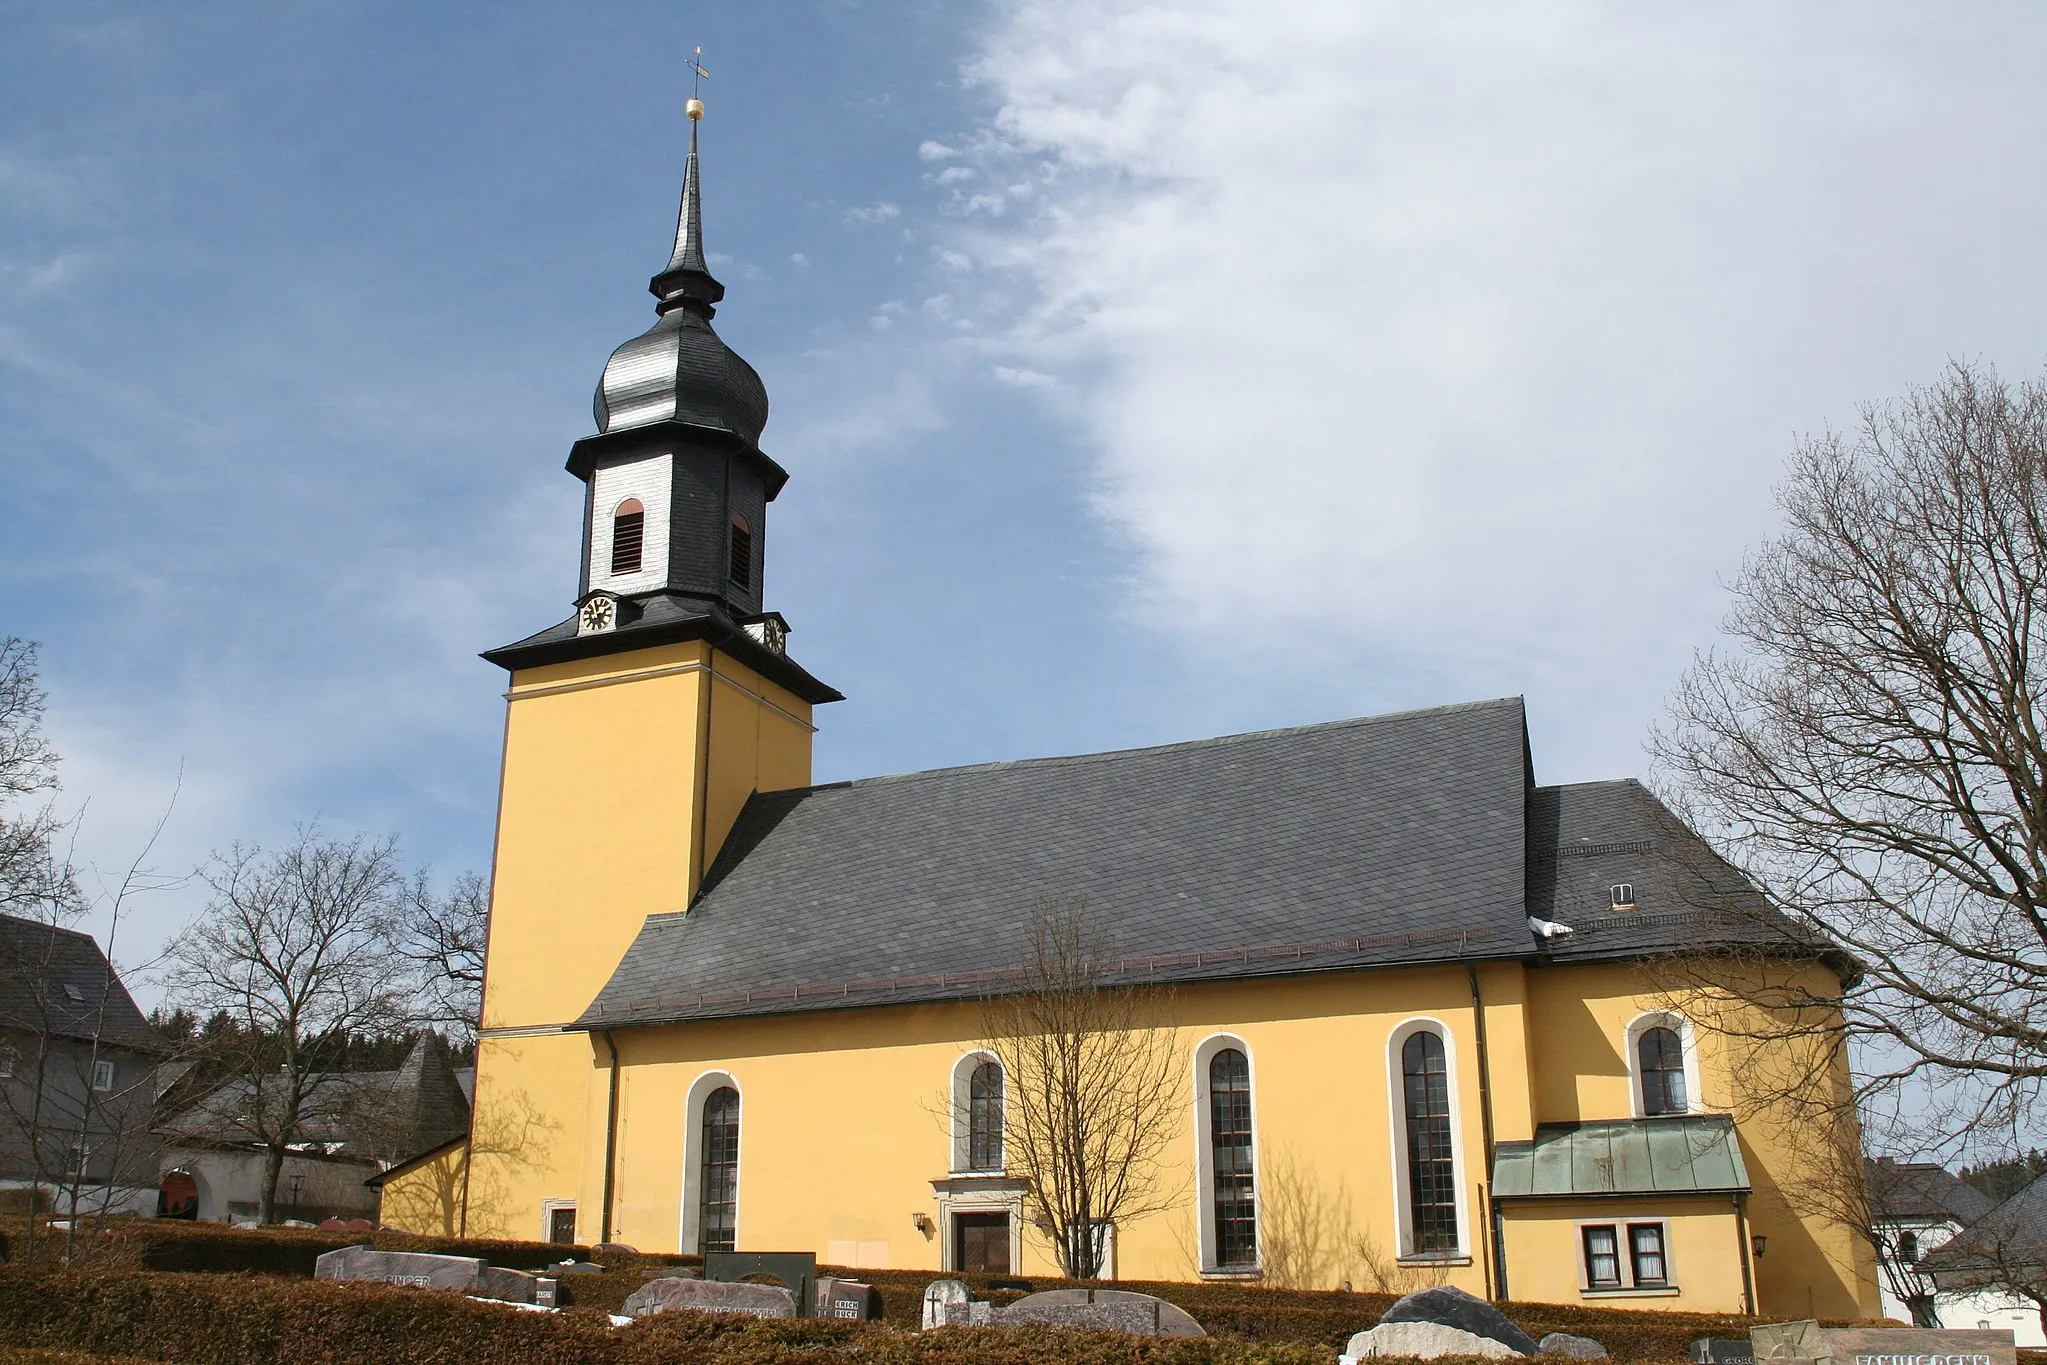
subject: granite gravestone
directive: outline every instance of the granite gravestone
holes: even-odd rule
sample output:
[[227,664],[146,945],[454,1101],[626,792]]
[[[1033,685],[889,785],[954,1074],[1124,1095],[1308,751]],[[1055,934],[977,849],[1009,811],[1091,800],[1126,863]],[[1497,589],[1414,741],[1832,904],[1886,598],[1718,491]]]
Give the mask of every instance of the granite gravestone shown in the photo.
[[1434,1323],[1493,1340],[1522,1356],[1538,1353],[1538,1343],[1491,1304],[1455,1287],[1437,1286],[1411,1293],[1396,1301],[1380,1318],[1381,1325],[1408,1322]]
[[487,1267],[482,1259],[423,1253],[381,1251],[366,1243],[323,1253],[315,1262],[315,1278],[325,1280],[364,1281],[474,1291],[482,1284]]
[[1821,1329],[1820,1336],[1834,1365],[2018,1365],[2015,1338],[2011,1330],[1950,1330],[1895,1328],[1897,1329]]
[[1750,1340],[1735,1339],[1701,1338],[1691,1342],[1690,1353],[1691,1365],[1755,1365],[1755,1346]]
[[820,1277],[815,1284],[813,1317],[824,1319],[849,1320],[875,1320],[882,1316],[879,1292],[866,1283],[840,1277]]
[[1561,1332],[1549,1332],[1538,1341],[1538,1354],[1567,1357],[1588,1360],[1603,1360],[1609,1358],[1608,1353],[1602,1344],[1590,1338]]
[[1493,1338],[1443,1323],[1424,1321],[1382,1321],[1377,1326],[1352,1335],[1339,1359],[1342,1365],[1351,1365],[1375,1357],[1430,1359],[1443,1356],[1502,1358],[1521,1358],[1523,1353]]
[[777,1286],[737,1282],[671,1278],[651,1280],[629,1295],[621,1309],[623,1315],[636,1318],[668,1311],[683,1310],[745,1314],[765,1318],[796,1318],[797,1304],[788,1290]]
[[1059,1325],[1119,1331],[1134,1335],[1206,1336],[1199,1323],[1179,1308],[1153,1296],[1127,1291],[1095,1289],[1064,1289],[1035,1293],[1004,1307],[978,1302],[951,1301],[943,1304],[945,1325],[975,1326]]
[[787,1290],[798,1307],[798,1316],[806,1314],[813,1300],[813,1288],[816,1277],[816,1257],[814,1253],[709,1252],[704,1255],[702,1278],[708,1282],[739,1282],[766,1276]]
[[932,1282],[927,1286],[923,1301],[922,1327],[926,1330],[948,1325],[947,1309],[954,1304],[965,1306],[969,1300],[969,1291],[964,1283],[955,1279],[945,1279]]

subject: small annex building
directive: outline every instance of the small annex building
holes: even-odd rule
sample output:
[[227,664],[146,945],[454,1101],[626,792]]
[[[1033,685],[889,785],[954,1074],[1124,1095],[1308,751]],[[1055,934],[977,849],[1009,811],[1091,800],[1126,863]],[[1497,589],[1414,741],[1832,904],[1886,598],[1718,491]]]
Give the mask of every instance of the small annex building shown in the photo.
[[1870,1255],[1847,1230],[1801,1212],[1788,1196],[1802,1175],[1767,1125],[1729,1117],[1729,1058],[1660,1000],[1646,963],[1743,939],[1825,979],[1836,970],[1635,781],[1540,786],[1519,698],[1117,752],[1047,758],[815,785],[810,768],[816,709],[841,698],[790,656],[788,623],[767,606],[768,511],[789,476],[761,447],[766,388],[710,326],[724,291],[705,261],[694,127],[674,253],[651,283],[658,320],[605,364],[590,434],[567,460],[585,490],[576,608],[566,620],[484,655],[510,675],[484,1007],[470,1138],[385,1174],[385,1205],[473,1236],[624,1242],[649,1251],[811,1251],[832,1265],[1057,1273],[1003,1152],[1001,1072],[983,1046],[982,1000],[1021,959],[1034,905],[1047,896],[1083,898],[1130,980],[1172,985],[1170,1027],[1186,1076],[1184,1121],[1160,1161],[1173,1206],[1106,1232],[1118,1278],[1258,1277],[1284,1257],[1297,1282],[1367,1286],[1375,1267],[1517,1299],[1862,1317],[1878,1308]]

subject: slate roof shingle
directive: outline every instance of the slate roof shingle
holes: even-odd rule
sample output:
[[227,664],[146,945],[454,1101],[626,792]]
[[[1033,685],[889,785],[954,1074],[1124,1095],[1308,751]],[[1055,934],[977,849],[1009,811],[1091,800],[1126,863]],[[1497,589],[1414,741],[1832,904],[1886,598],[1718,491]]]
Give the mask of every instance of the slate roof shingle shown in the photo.
[[149,1024],[91,934],[0,913],[0,1027],[89,1041],[96,1033],[102,1042],[144,1054],[162,1054],[169,1050],[163,1038]]
[[[605,1028],[963,998],[998,988],[1023,958],[1033,902],[1048,896],[1083,896],[1130,979],[1186,982],[1467,959],[1599,960],[1744,939],[1806,946],[1750,886],[1636,782],[1532,786],[1523,702],[1511,698],[1149,748],[930,771],[756,795],[742,812],[689,911],[651,915],[578,1027]],[[1615,914],[1608,889],[1615,880],[1636,883],[1641,909]],[[1543,941],[1530,934],[1529,916],[1566,922],[1576,933]]]

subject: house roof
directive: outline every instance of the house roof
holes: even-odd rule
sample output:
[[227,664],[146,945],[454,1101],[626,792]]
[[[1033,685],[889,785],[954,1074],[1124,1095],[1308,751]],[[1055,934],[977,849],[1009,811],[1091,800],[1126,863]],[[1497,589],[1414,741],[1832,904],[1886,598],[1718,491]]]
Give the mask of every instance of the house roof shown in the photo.
[[1643,1194],[1730,1193],[1751,1189],[1730,1116],[1713,1114],[1539,1125],[1533,1140],[1498,1143],[1493,1170],[1493,1195],[1502,1199],[1597,1197]]
[[169,1051],[164,1039],[150,1026],[92,935],[11,915],[0,915],[0,1027],[78,1040],[98,1039],[104,1044],[154,1055]]
[[[462,1071],[453,1067],[445,1042],[434,1032],[423,1035],[397,1070],[383,1072],[344,1072],[320,1074],[294,1141],[343,1148],[352,1156],[407,1157],[467,1132],[470,1108]],[[167,1138],[212,1145],[243,1145],[261,1141],[252,1116],[262,1098],[249,1079],[237,1079],[221,1085],[160,1126]]]
[[1982,1214],[1950,1240],[1921,1259],[1919,1267],[1934,1275],[2044,1267],[2047,1263],[2047,1177],[2041,1177]]
[[1537,950],[1524,916],[1525,808],[1530,781],[1523,704],[1514,698],[1150,748],[923,772],[755,796],[744,809],[689,912],[651,916],[581,1024],[602,1027],[963,997],[981,994],[1022,960],[1033,903],[1046,896],[1084,896],[1099,928],[1136,977],[1169,981],[1207,980],[1452,958],[1530,956]]
[[1867,1162],[1867,1174],[1873,1209],[1879,1222],[1923,1221],[1950,1222],[1966,1227],[1997,1206],[1998,1201],[1954,1175],[1935,1162],[1902,1162],[1884,1156]]

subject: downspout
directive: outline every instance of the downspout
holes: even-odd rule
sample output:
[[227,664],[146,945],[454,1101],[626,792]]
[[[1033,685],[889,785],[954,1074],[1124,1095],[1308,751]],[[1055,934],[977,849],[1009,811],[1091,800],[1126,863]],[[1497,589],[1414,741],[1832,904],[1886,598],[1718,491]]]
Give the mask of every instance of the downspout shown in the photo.
[[605,1148],[605,1161],[600,1224],[600,1243],[610,1243],[613,1239],[613,1212],[616,1146],[620,1088],[619,1054],[611,1031],[607,1029],[599,1031],[609,1054],[609,1088]]
[[1506,1301],[1508,1296],[1506,1263],[1504,1259],[1503,1234],[1498,1203],[1490,1194],[1490,1182],[1495,1160],[1495,1133],[1490,1081],[1488,1037],[1481,991],[1475,964],[1467,962],[1467,973],[1473,1009],[1486,1178],[1482,1186],[1488,1192],[1485,1198],[1493,1273],[1488,1287],[1497,1301]]
[[1743,1276],[1744,1310],[1750,1316],[1760,1316],[1760,1311],[1757,1302],[1751,1251],[1751,1243],[1747,1228],[1745,1209],[1745,1195],[1741,1192],[1736,1192],[1730,1197],[1735,1213],[1735,1222],[1738,1241],[1737,1253]]

